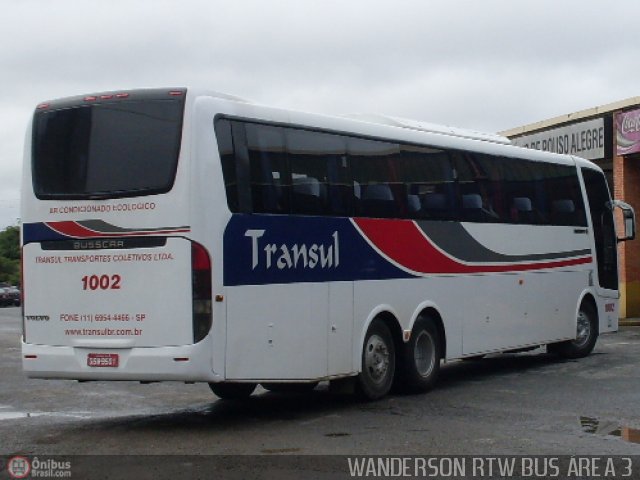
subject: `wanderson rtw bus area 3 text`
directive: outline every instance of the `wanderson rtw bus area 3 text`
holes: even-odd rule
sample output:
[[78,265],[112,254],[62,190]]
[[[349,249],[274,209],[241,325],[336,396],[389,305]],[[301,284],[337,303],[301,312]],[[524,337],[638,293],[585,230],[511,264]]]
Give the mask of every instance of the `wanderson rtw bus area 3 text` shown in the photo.
[[[180,88],[112,92],[50,101],[37,106],[28,132],[25,152],[22,215],[24,318],[22,349],[24,371],[33,378],[208,382],[216,396],[233,399],[250,395],[258,383],[271,390],[312,389],[321,381],[352,382],[361,396],[372,400],[386,395],[394,383],[405,390],[425,391],[435,383],[441,361],[547,345],[549,350],[572,359],[590,354],[599,334],[618,329],[617,242],[635,235],[634,213],[625,203],[612,201],[601,169],[586,160],[513,147],[505,138],[387,117],[330,117],[260,106],[227,95]],[[613,207],[621,207],[625,232],[615,232]]]

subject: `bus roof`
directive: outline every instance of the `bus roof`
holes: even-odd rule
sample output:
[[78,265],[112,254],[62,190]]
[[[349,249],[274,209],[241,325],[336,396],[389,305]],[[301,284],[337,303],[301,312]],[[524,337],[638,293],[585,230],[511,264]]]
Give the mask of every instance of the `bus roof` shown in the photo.
[[512,144],[509,138],[496,134],[483,132],[444,125],[436,124],[380,114],[357,113],[359,114],[348,114],[344,117],[379,124],[405,128],[431,133],[435,133],[470,139],[479,140],[508,145]]

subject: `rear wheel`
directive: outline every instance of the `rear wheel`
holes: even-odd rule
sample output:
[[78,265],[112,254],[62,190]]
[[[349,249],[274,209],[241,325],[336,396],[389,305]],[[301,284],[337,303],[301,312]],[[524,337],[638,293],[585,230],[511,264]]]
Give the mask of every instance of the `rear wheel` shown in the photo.
[[403,345],[400,361],[397,386],[402,390],[412,392],[423,392],[432,388],[436,381],[439,373],[441,353],[441,338],[434,321],[428,317],[421,317],[416,321],[409,341]]
[[223,382],[221,383],[209,383],[209,387],[215,395],[222,399],[234,400],[248,398],[256,388],[257,384],[253,383],[229,383]]
[[375,319],[370,325],[365,337],[362,354],[362,372],[358,375],[357,390],[360,397],[369,400],[376,400],[386,395],[390,390],[393,383],[395,368],[395,350],[393,340],[390,331],[383,321],[379,319]]
[[591,303],[584,302],[581,306],[578,312],[576,326],[576,339],[549,345],[547,351],[557,354],[562,357],[572,359],[585,357],[591,353],[596,343],[599,334],[597,316],[595,309]]

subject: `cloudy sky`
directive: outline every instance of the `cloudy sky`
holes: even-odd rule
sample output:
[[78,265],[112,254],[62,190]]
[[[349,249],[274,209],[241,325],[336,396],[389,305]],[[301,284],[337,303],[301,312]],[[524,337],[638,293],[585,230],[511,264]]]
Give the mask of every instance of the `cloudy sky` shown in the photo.
[[233,94],[261,103],[329,114],[374,112],[493,132],[603,104],[640,95],[640,67],[637,29],[640,7],[638,0],[597,1],[571,0],[322,0],[0,0],[0,228],[16,223],[19,213],[21,167],[26,126],[36,104],[47,99],[114,89],[162,86],[198,86]]

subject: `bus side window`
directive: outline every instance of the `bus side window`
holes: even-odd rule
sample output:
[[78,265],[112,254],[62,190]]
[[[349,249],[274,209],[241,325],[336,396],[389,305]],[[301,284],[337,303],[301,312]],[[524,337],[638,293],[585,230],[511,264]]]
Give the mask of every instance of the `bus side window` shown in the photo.
[[236,158],[232,140],[231,121],[224,119],[220,119],[215,122],[215,131],[219,153],[221,159],[223,175],[225,187],[228,206],[231,212],[239,212],[238,187],[236,164]]
[[[348,155],[354,182],[354,198],[357,198],[355,215],[359,216],[385,218],[404,218],[408,209],[406,186],[399,177],[397,170],[397,164],[400,154],[400,148],[398,144],[357,138],[348,138]],[[356,196],[356,184],[360,193],[360,198]]]
[[449,220],[453,218],[452,208],[453,194],[453,172],[448,153],[438,149],[412,145],[402,145],[400,157],[396,162],[396,173],[400,181],[406,185],[407,199],[407,217],[417,219]]
[[544,164],[536,162],[520,161],[504,157],[503,162],[505,197],[509,213],[506,221],[515,224],[529,224],[538,225],[546,223],[546,207],[547,201],[544,189],[544,172],[542,168]]
[[353,214],[355,194],[354,190],[355,186],[351,177],[351,173],[346,152],[346,137],[338,137],[341,143],[341,148],[345,152],[338,155],[334,153],[327,156],[328,191],[329,211],[332,215],[344,216],[349,216]]
[[458,152],[453,155],[453,163],[455,168],[457,185],[456,198],[456,204],[458,213],[457,217],[460,221],[477,222],[493,222],[504,221],[502,190],[502,171],[499,159],[486,155],[464,152]]
[[580,186],[577,175],[576,167],[559,165],[547,165],[548,174],[546,180],[546,188],[549,206],[549,223],[553,225],[580,226],[587,226],[585,213],[586,214]]
[[285,128],[287,154],[292,178],[291,199],[291,210],[293,214],[314,215],[346,215],[350,213],[351,198],[353,194],[349,179],[349,173],[346,161],[346,142],[345,137],[326,133],[299,129]]
[[253,205],[252,212],[257,213],[288,213],[288,200],[287,187],[290,183],[286,167],[286,157],[285,153],[283,129],[279,127],[249,123],[245,123],[246,141],[249,154],[250,164],[251,193]]
[[618,279],[615,224],[611,204],[611,200],[605,177],[602,173],[583,166],[582,173],[584,180],[593,230],[593,234],[595,242],[599,283],[602,288],[614,290],[618,289]]

